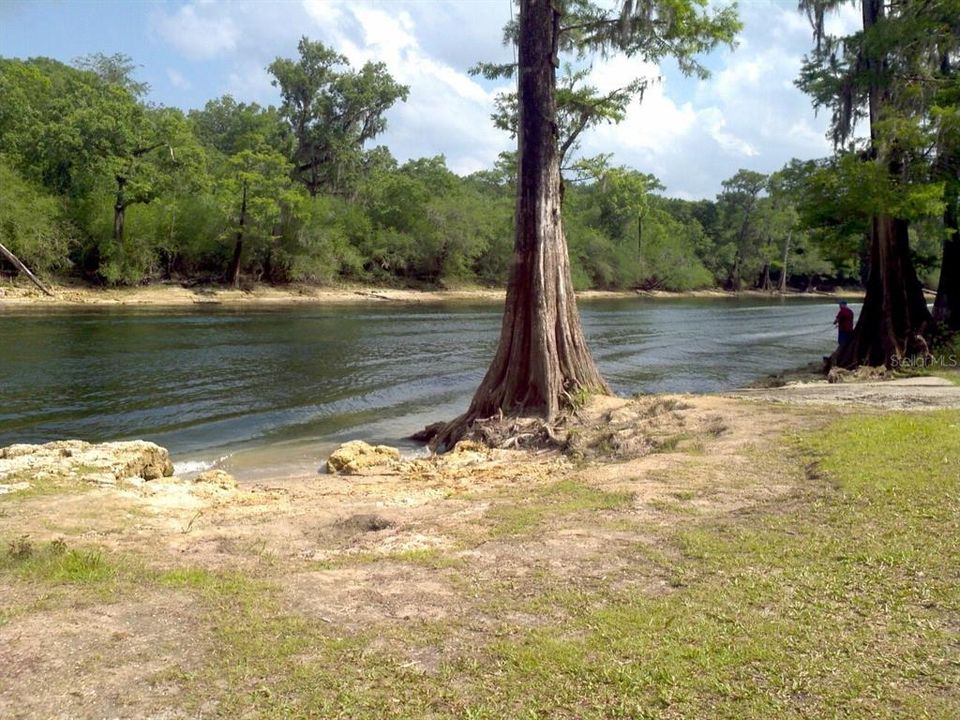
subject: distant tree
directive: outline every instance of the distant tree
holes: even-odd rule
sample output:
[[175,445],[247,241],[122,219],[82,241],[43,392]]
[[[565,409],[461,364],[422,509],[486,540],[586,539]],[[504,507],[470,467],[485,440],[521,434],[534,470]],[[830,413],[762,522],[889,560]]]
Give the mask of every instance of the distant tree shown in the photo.
[[791,165],[770,175],[767,182],[768,202],[768,211],[766,215],[766,225],[768,249],[775,248],[779,250],[777,259],[766,255],[760,284],[762,289],[771,290],[770,269],[779,262],[779,277],[777,291],[782,294],[788,289],[791,264],[791,258],[804,243],[799,214],[796,206],[798,190],[796,186],[798,179],[796,175],[791,173]]
[[295,175],[314,197],[322,190],[341,193],[350,185],[362,161],[362,146],[386,128],[385,112],[399,100],[406,100],[408,88],[394,81],[384,64],[368,62],[358,72],[350,68],[346,57],[316,41],[303,37],[298,44],[299,61],[278,57],[268,68],[281,92],[282,101],[280,112],[287,122],[296,140],[294,155]]
[[933,313],[935,320],[951,331],[960,331],[960,46],[960,1],[940,3],[941,13],[926,24],[927,38],[933,37],[939,64],[932,74],[937,86],[930,113],[935,134],[936,159],[933,165],[935,177],[942,179],[944,184],[942,225],[943,229],[943,250],[939,285]]
[[760,203],[761,195],[766,189],[768,177],[762,173],[741,169],[732,177],[722,182],[722,191],[718,197],[717,204],[723,224],[723,237],[726,245],[732,253],[726,285],[730,289],[736,291],[742,290],[744,264],[756,258],[762,238],[760,218]]
[[574,52],[584,57],[593,52],[621,52],[650,62],[673,56],[686,71],[702,70],[695,56],[733,38],[739,26],[732,8],[707,15],[699,4],[688,0],[635,4],[630,0],[614,11],[587,0],[521,0],[518,30],[518,173],[514,255],[498,350],[466,413],[447,425],[434,439],[435,446],[451,446],[476,419],[497,415],[538,416],[550,424],[577,391],[610,392],[587,349],[574,296],[566,242],[561,221],[560,159],[556,94],[556,75],[560,52]]
[[133,205],[148,204],[173,187],[184,189],[204,182],[205,157],[180,110],[143,105],[127,87],[128,68],[122,58],[98,58],[104,77],[94,70],[79,70],[52,60],[41,58],[25,61],[0,61],[0,107],[8,100],[16,112],[0,115],[0,125],[5,126],[0,146],[29,176],[70,199],[74,207],[95,204],[94,198],[110,196],[113,219],[111,232],[92,238],[92,257],[100,275],[109,281],[127,281],[140,274],[119,269],[128,264],[120,258],[131,254],[124,234],[127,211]]
[[269,246],[285,206],[294,204],[297,198],[292,185],[289,161],[282,155],[266,146],[262,146],[256,150],[245,149],[232,156],[227,160],[219,186],[231,220],[227,232],[233,235],[234,249],[226,274],[226,280],[236,288],[240,288],[240,276],[245,243],[254,240]]
[[139,66],[128,55],[117,53],[108,56],[102,53],[93,53],[74,59],[74,66],[81,70],[92,72],[108,85],[112,85],[122,88],[135,97],[140,98],[146,95],[150,91],[149,83],[136,81],[133,74]]
[[202,144],[216,150],[226,156],[231,156],[244,150],[252,150],[266,146],[286,155],[292,153],[292,138],[289,128],[274,107],[262,107],[256,103],[239,103],[228,94],[217,99],[208,101],[202,109],[189,111],[188,117],[195,133]]

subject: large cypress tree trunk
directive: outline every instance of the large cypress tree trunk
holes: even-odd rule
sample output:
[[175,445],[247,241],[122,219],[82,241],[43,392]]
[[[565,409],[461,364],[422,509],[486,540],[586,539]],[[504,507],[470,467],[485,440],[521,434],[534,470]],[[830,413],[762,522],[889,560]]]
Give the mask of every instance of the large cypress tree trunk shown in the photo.
[[833,364],[842,367],[851,368],[861,365],[888,365],[896,357],[906,357],[924,350],[924,341],[917,338],[927,333],[931,317],[909,253],[908,225],[906,221],[885,216],[874,217],[870,233],[870,271],[864,304],[851,341],[845,347],[838,349],[833,358]]
[[466,413],[447,425],[433,440],[433,447],[448,448],[460,438],[474,420],[498,415],[539,417],[552,423],[571,393],[583,388],[591,392],[611,392],[593,362],[582,330],[570,273],[567,247],[561,221],[561,194],[554,94],[559,13],[551,0],[522,0],[520,9],[518,88],[519,109],[517,202],[513,262],[508,286],[498,350]]
[[935,321],[950,330],[960,330],[960,207],[960,181],[952,179],[945,185],[944,196],[945,201],[944,222],[945,237],[940,278],[933,316]]
[[[896,359],[926,350],[924,337],[930,330],[931,317],[910,254],[907,220],[879,214],[872,218],[869,233],[870,263],[864,304],[851,341],[836,351],[831,359],[831,364],[847,368],[863,365],[891,365]],[[869,92],[869,115],[873,153],[877,154],[877,122],[882,119],[885,103],[889,102],[889,91],[884,88],[883,79],[887,72],[887,60],[867,44],[862,52],[866,71],[871,80]],[[863,25],[865,34],[885,16],[883,0],[862,0]],[[893,177],[902,174],[900,159],[892,155],[887,157],[878,156],[872,161],[883,163]]]

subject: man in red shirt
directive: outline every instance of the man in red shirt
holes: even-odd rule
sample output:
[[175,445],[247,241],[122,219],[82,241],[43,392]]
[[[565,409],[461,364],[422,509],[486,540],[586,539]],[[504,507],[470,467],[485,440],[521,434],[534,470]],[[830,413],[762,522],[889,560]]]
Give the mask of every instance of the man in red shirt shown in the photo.
[[847,303],[844,299],[839,301],[840,308],[833,324],[838,327],[838,343],[841,347],[846,345],[850,341],[852,337],[854,326],[854,313],[849,308]]

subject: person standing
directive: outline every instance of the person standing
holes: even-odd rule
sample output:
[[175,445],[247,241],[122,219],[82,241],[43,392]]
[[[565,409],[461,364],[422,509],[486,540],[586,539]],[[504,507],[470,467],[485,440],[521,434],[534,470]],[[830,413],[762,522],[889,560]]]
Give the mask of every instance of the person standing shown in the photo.
[[842,347],[849,343],[852,338],[854,326],[854,312],[848,307],[848,303],[844,300],[840,300],[839,303],[840,308],[833,323],[838,329],[838,345]]

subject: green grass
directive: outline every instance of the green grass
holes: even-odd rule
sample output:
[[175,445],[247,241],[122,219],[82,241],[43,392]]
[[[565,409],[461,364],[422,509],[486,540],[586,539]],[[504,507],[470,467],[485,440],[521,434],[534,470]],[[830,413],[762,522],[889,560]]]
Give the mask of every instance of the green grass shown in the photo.
[[449,554],[449,551],[433,547],[424,547],[399,551],[380,556],[380,560],[392,561],[411,564],[434,569],[455,568],[463,565],[463,560],[458,557]]
[[801,458],[815,458],[821,475],[786,513],[771,508],[752,516],[699,527],[679,534],[685,580],[680,591],[657,597],[606,592],[573,622],[534,630],[497,645],[488,663],[498,685],[487,698],[475,697],[476,717],[519,716],[533,717],[768,718],[774,717],[949,718],[960,712],[960,666],[956,659],[955,629],[960,612],[960,591],[956,568],[960,566],[960,412],[843,420],[822,433],[797,440]]
[[19,472],[6,475],[3,479],[3,484],[30,483],[28,488],[7,493],[0,494],[0,505],[7,504],[14,505],[30,498],[66,493],[82,493],[90,490],[96,486],[91,483],[84,483],[71,478],[58,477],[42,475],[38,477],[33,470],[24,470]]
[[635,494],[627,492],[607,492],[573,480],[564,480],[541,487],[530,497],[524,500],[511,499],[507,502],[500,502],[487,512],[487,520],[491,522],[490,535],[496,537],[522,535],[535,531],[548,519],[555,519],[578,513],[621,509],[632,505]]
[[117,577],[117,568],[97,549],[68,549],[63,540],[56,540],[39,547],[34,546],[27,535],[8,541],[6,551],[0,558],[0,573],[9,572],[23,580],[29,580],[52,585],[69,584],[102,587],[110,585]]

